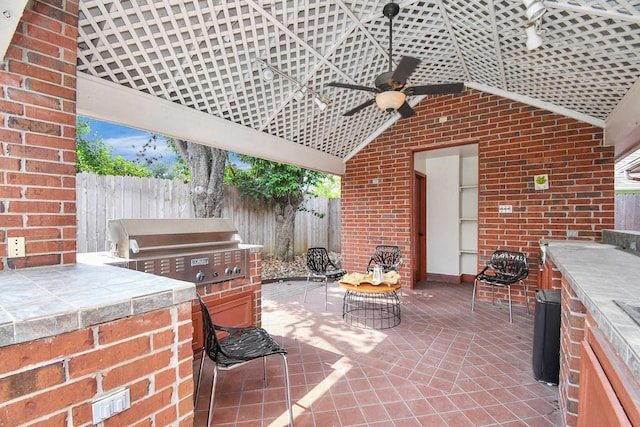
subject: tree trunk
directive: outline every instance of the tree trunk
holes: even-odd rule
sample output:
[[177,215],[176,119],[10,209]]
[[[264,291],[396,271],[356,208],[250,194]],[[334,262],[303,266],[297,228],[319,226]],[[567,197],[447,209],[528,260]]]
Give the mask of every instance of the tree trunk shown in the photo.
[[197,218],[204,218],[221,217],[222,212],[223,194],[223,186],[224,172],[226,160],[226,151],[224,150],[190,142],[176,139],[174,142],[181,157],[187,165],[191,174],[190,188],[191,196]]
[[294,261],[294,227],[296,214],[299,203],[294,205],[290,203],[278,203],[275,205],[276,227],[276,237],[274,258],[278,260],[287,261]]

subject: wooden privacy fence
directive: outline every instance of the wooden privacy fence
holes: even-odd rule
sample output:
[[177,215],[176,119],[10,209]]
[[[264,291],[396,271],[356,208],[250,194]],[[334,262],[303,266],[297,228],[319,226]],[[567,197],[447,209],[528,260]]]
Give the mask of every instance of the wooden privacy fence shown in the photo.
[[[106,233],[108,220],[119,218],[195,218],[189,195],[189,185],[179,181],[160,179],[94,175],[80,172],[77,176],[77,252],[82,253],[109,250]],[[310,210],[325,213],[324,218],[317,218],[309,212],[297,212],[295,223],[294,250],[296,254],[304,253],[308,247],[322,246],[333,252],[341,252],[340,232],[341,218],[341,199],[311,198],[305,206]],[[273,253],[275,245],[275,217],[273,209],[241,196],[236,188],[225,186],[224,197],[223,216],[232,220],[244,243],[264,245],[264,254]]]
[[640,194],[617,194],[615,197],[615,230],[640,231]]

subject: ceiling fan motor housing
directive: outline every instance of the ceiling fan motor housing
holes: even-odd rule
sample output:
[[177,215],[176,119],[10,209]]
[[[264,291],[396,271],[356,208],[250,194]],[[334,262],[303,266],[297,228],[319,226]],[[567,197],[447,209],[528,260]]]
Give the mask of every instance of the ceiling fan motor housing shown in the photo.
[[392,78],[393,72],[386,72],[381,74],[377,77],[375,81],[375,85],[380,91],[395,90],[395,89],[392,85]]
[[383,15],[388,18],[391,19],[398,15],[400,9],[399,5],[393,2],[390,2],[383,7]]

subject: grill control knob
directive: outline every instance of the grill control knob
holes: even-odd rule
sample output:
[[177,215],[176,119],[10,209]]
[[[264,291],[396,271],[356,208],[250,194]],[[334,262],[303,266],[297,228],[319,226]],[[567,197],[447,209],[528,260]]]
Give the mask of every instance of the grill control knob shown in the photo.
[[213,270],[212,275],[215,279],[216,276],[217,278],[219,274],[218,271],[214,271]]
[[240,274],[241,272],[241,268],[237,266],[234,269],[234,273],[236,274]]
[[227,275],[231,275],[233,272],[232,268],[227,267],[225,270],[225,274]]
[[203,272],[199,271],[196,275],[196,280],[199,282],[203,281],[205,278],[205,274]]

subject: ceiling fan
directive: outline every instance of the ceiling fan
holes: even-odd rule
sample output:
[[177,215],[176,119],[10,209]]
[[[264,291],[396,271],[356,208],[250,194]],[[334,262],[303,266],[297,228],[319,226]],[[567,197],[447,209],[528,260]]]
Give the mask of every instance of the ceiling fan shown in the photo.
[[417,95],[433,95],[460,93],[464,87],[464,83],[454,83],[419,86],[405,86],[408,78],[419,64],[421,60],[404,55],[395,71],[392,70],[392,33],[393,19],[399,12],[400,8],[398,4],[391,2],[384,6],[383,15],[389,19],[389,70],[379,75],[375,80],[375,88],[336,82],[331,82],[327,86],[367,91],[376,93],[375,98],[370,99],[343,114],[343,116],[350,116],[375,103],[383,110],[391,112],[398,111],[403,118],[411,117],[416,113],[406,101],[406,96]]

